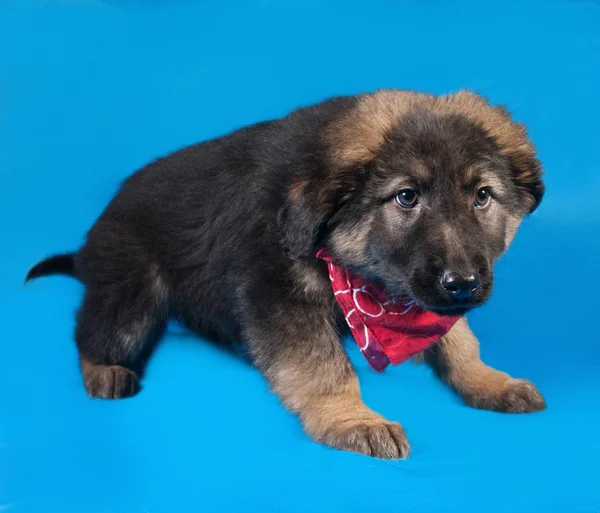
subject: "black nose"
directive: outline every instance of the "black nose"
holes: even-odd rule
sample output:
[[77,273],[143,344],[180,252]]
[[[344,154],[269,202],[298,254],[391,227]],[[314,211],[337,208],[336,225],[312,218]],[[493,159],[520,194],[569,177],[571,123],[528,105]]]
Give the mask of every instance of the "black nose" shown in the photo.
[[441,284],[450,298],[457,300],[464,300],[472,297],[480,286],[480,274],[475,272],[469,273],[459,273],[447,271],[441,276]]

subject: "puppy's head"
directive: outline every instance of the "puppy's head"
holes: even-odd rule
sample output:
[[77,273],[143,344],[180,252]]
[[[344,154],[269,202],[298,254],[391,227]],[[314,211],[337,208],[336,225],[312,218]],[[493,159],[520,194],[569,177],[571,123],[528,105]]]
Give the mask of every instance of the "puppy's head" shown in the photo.
[[442,314],[459,315],[488,300],[493,282],[493,264],[509,245],[521,220],[535,209],[543,196],[540,165],[523,126],[513,122],[505,109],[491,106],[482,98],[468,91],[439,97],[399,91],[382,91],[359,97],[353,107],[328,126],[324,136],[328,158],[325,173],[300,180],[291,187],[289,199],[297,210],[289,227],[288,240],[294,240],[297,257],[309,254],[321,246],[326,247],[340,264],[384,284],[391,293],[411,296],[425,309]]

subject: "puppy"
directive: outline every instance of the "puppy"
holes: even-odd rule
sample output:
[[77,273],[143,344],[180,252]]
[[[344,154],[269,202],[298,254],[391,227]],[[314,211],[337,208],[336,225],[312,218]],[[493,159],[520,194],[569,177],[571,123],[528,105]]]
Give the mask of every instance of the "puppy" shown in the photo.
[[348,326],[332,290],[326,262],[315,256],[324,249],[339,267],[377,283],[393,296],[408,297],[424,311],[458,319],[443,337],[415,357],[432,365],[441,376],[472,407],[505,412],[533,412],[546,406],[535,385],[484,365],[479,356],[479,344],[462,315],[487,301],[492,288],[494,263],[509,246],[521,221],[539,205],[544,191],[541,168],[524,126],[514,122],[505,110],[468,91],[438,97],[399,90],[381,90],[374,93],[336,98],[293,112],[284,118],[255,124],[219,138],[188,147],[152,163],[129,177],[89,232],[78,252],[49,258],[32,267],[27,279],[60,272],[78,278],[86,287],[75,330],[85,388],[90,397],[116,399],[135,395],[146,363],[170,316],[176,316],[202,335],[225,341],[242,342],[285,406],[298,414],[305,430],[316,442],[380,458],[404,458],[410,450],[403,428],[369,409],[361,399],[358,380],[339,339]]

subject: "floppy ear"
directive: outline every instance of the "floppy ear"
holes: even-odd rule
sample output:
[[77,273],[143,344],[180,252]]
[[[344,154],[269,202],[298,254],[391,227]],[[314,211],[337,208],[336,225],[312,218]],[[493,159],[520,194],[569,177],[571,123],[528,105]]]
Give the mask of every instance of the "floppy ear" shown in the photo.
[[513,176],[514,182],[521,192],[525,204],[527,208],[527,213],[530,214],[538,207],[543,197],[545,191],[545,187],[542,180],[542,174],[540,162],[534,157],[533,158],[522,154],[517,153],[509,155],[509,160]]
[[504,106],[493,106],[486,112],[482,113],[484,127],[495,137],[501,148],[502,152],[508,159],[514,183],[520,192],[522,204],[527,214],[532,213],[539,205],[543,197],[545,189],[542,179],[542,174],[541,164],[536,155],[536,150],[528,135],[525,124],[513,121],[511,115]]
[[359,171],[355,169],[336,173],[335,176],[322,177],[318,179],[296,179],[288,189],[284,206],[280,210],[278,216],[278,226],[283,247],[289,256],[294,259],[300,259],[316,254],[319,244],[326,232],[330,219],[354,194]]
[[542,179],[541,162],[537,159],[535,149],[528,137],[526,129],[523,124],[513,122],[511,128],[513,134],[508,143],[504,145],[503,151],[508,158],[514,182],[521,194],[522,200],[528,214],[532,213],[539,205],[544,195],[545,189]]
[[315,252],[320,232],[322,231],[327,219],[327,213],[318,209],[312,209],[302,201],[301,203],[290,203],[280,210],[278,221],[281,238],[284,249],[290,258],[295,259],[300,259],[306,257]]

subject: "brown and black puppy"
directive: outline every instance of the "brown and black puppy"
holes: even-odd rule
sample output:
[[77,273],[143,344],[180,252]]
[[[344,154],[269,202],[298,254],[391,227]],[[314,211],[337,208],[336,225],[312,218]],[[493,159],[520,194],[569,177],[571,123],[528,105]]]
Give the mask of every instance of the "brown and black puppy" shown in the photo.
[[[91,397],[120,398],[136,394],[146,360],[172,314],[203,335],[245,343],[253,360],[288,408],[298,413],[308,435],[334,447],[383,458],[406,457],[410,448],[402,428],[369,409],[361,400],[358,380],[339,340],[344,323],[329,282],[326,264],[314,257],[318,250],[325,247],[339,264],[385,285],[391,293],[410,295],[423,308],[445,315],[463,314],[488,299],[493,282],[492,266],[510,243],[521,220],[538,206],[543,194],[540,165],[523,126],[513,122],[505,110],[468,91],[441,97],[386,89],[372,94],[336,98],[295,112],[282,119],[260,123],[174,153],[143,168],[128,179],[89,232],[84,246],[75,254],[61,255],[42,261],[29,272],[28,279],[54,273],[72,274],[87,286],[75,333],[86,390]],[[442,340],[418,357],[432,364],[449,385],[474,407],[507,412],[527,412],[544,409],[544,400],[533,385],[482,364],[477,341],[463,318]]]

